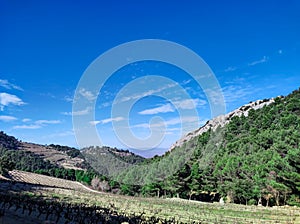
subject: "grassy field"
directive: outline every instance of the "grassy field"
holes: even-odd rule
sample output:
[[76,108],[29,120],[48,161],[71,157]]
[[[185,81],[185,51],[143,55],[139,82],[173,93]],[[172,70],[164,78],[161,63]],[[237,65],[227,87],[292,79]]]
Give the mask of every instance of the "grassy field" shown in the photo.
[[[109,212],[110,216],[128,217],[121,220],[128,220],[128,223],[300,223],[300,209],[295,207],[274,207],[270,208],[262,207],[231,204],[220,205],[219,203],[204,203],[174,198],[172,199],[131,197],[97,192],[93,191],[78,183],[24,172],[15,171],[11,173],[13,179],[24,182],[12,184],[3,180],[0,183],[0,190],[2,194],[10,194],[16,197],[21,197],[32,198],[33,201],[41,201],[54,202],[66,206],[71,205],[88,208],[94,208],[95,211],[100,208]],[[5,207],[11,217],[15,211],[14,217],[18,219],[26,217],[28,220],[29,214],[25,211],[23,215],[14,204],[11,208]],[[33,212],[30,216],[35,224],[37,218],[42,224],[46,214],[38,216],[37,212]],[[55,220],[55,215],[49,215],[48,220]],[[62,217],[58,223],[65,223],[66,221]],[[119,223],[111,221],[107,218],[107,223]]]

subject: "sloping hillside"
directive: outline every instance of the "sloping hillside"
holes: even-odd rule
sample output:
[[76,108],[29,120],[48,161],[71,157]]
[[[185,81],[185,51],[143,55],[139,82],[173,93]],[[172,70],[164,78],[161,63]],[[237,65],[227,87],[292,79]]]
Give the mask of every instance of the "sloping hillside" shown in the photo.
[[130,185],[135,183],[140,184],[140,193],[148,195],[163,194],[201,200],[208,194],[218,195],[215,199],[222,197],[228,202],[273,205],[281,205],[285,204],[300,205],[300,89],[285,97],[280,97],[257,104],[247,105],[223,117],[219,123],[219,117],[212,120],[203,127],[177,142],[175,147],[163,156],[149,160],[141,166],[132,167],[121,174],[117,179]]
[[[9,179],[0,176],[0,179],[9,180],[18,182],[22,183],[31,184],[47,187],[51,187],[67,189],[82,191],[93,192],[96,192],[91,189],[88,188],[82,184],[78,182],[52,177],[47,176],[33,173],[15,170],[11,171],[9,171]],[[6,185],[1,185],[1,190],[5,190],[3,189]],[[8,185],[6,186],[8,187],[12,187]]]
[[[53,144],[49,145],[43,145],[25,142],[21,142],[14,137],[8,135],[3,132],[0,132],[0,156],[5,154],[11,156],[9,157],[15,156],[20,157],[25,154],[29,156],[33,157],[40,161],[40,164],[42,159],[46,163],[50,163],[49,167],[50,166],[55,167],[62,167],[68,169],[79,169],[83,170],[91,168],[80,151],[74,148],[66,146],[54,145]],[[19,154],[19,156],[16,155]]]
[[56,164],[67,169],[86,169],[90,166],[86,163],[84,158],[81,153],[80,150],[73,148],[65,146],[55,145],[51,144],[46,146],[32,143],[21,143],[21,149],[27,151],[34,153],[34,154],[39,156],[45,160],[47,160],[54,164]]
[[20,145],[20,143],[15,137],[7,135],[2,131],[0,131],[0,148],[13,149],[18,149]]
[[57,145],[42,145],[31,143],[26,143],[19,141],[13,137],[1,132],[0,135],[0,174],[7,176],[10,174],[7,172],[13,169],[41,174],[64,179],[69,180],[82,182],[86,184],[91,185],[93,179],[106,180],[107,178],[102,175],[99,175],[89,164],[85,159],[79,150],[70,147]]
[[170,150],[174,149],[175,147],[179,147],[183,145],[186,142],[210,130],[211,130],[215,131],[218,126],[223,127],[230,122],[232,118],[236,116],[240,117],[243,116],[247,117],[249,115],[249,111],[252,110],[257,110],[262,108],[272,103],[274,103],[274,98],[270,99],[258,100],[254,102],[250,102],[249,104],[244,105],[237,109],[225,115],[221,115],[208,121],[205,125],[194,131],[187,134],[181,139],[177,141],[171,146]]
[[115,148],[105,147],[87,147],[89,148],[85,148],[81,151],[84,156],[89,164],[97,171],[101,174],[103,175],[112,176],[122,171],[130,166],[135,165],[144,161],[146,159],[144,158],[126,150],[120,150]]
[[[11,158],[12,160],[20,160],[23,155],[29,158],[33,158],[30,163],[45,163],[43,170],[44,169],[49,169],[55,167],[62,167],[66,169],[83,170],[93,169],[93,168],[101,174],[106,175],[118,172],[132,165],[142,162],[146,159],[127,150],[120,150],[116,148],[105,147],[90,147],[80,150],[71,147],[51,144],[49,145],[43,145],[32,143],[19,141],[15,137],[7,135],[3,132],[0,132],[0,156],[5,154]],[[19,157],[15,159],[12,157]]]

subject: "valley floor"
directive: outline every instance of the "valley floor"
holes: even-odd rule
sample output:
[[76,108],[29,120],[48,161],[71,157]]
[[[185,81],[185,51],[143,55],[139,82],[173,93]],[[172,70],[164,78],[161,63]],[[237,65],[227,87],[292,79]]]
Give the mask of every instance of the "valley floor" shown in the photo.
[[52,221],[52,223],[151,223],[291,223],[300,223],[300,208],[292,207],[273,207],[271,208],[230,204],[221,205],[218,203],[207,203],[178,199],[146,198],[124,196],[98,192],[94,191],[79,183],[20,171],[13,171],[9,173],[14,181],[0,179],[0,224],[11,224],[48,223],[44,220]]

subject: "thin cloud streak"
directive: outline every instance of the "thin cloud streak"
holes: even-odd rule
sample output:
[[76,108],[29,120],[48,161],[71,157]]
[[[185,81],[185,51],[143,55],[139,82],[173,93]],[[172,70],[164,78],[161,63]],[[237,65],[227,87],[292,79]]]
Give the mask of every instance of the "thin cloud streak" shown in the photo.
[[90,113],[91,109],[90,107],[85,108],[87,109],[71,112],[62,112],[61,114],[68,116],[80,116],[85,115]]
[[124,117],[117,117],[113,118],[109,118],[97,121],[98,120],[92,121],[90,123],[91,125],[104,124],[106,124],[112,122],[116,122],[121,121],[125,119]]
[[[204,105],[208,103],[204,100],[198,99],[183,99],[185,100],[180,100],[174,101],[172,102],[177,109],[189,110],[194,109],[197,107]],[[150,109],[148,109],[138,112],[139,114],[144,115],[152,115],[160,113],[164,113],[173,112],[175,111],[174,107],[169,103],[164,105]]]
[[247,64],[250,66],[255,66],[253,65],[264,63],[268,61],[268,57],[264,56],[262,59],[255,61],[254,61],[250,63]]
[[257,89],[249,85],[244,87],[242,87],[234,85],[223,87],[222,90],[224,97],[226,103],[233,103],[237,102],[246,97],[252,95],[258,91]]
[[162,105],[162,106],[150,109],[148,109],[138,112],[139,114],[144,115],[152,115],[160,113],[164,113],[173,112],[175,111],[171,104],[165,104],[167,105]]
[[38,120],[34,123],[39,125],[50,124],[58,124],[62,122],[59,120]]
[[185,100],[174,101],[173,103],[177,108],[182,109],[189,110],[197,108],[195,107],[204,106],[207,102],[205,100],[197,99],[183,99]]
[[97,97],[97,95],[92,93],[92,92],[83,88],[82,87],[79,91],[79,94],[87,99],[87,100],[92,101],[96,99]]
[[7,89],[13,89],[21,91],[24,91],[22,88],[14,84],[9,82],[8,80],[0,79],[0,86]]
[[12,128],[14,129],[39,129],[43,126],[39,125],[17,125]]
[[[199,119],[198,117],[194,116],[189,116],[191,117],[176,118],[170,119],[166,121],[154,124],[151,125],[151,127],[157,127],[157,128],[165,126],[170,126],[177,125],[183,123],[193,123],[198,121]],[[142,124],[137,124],[130,127],[132,128],[150,128],[150,125],[149,123],[140,123]]]
[[0,121],[7,122],[9,122],[17,120],[17,118],[12,116],[5,115],[1,115],[0,117]]
[[228,67],[223,71],[227,72],[231,72],[237,70],[237,67],[230,66]]
[[[21,125],[17,125],[13,126],[13,129],[39,129],[46,126],[50,124],[59,124],[62,122],[59,120],[38,120],[36,121],[35,121],[31,124]],[[31,120],[27,118],[22,120],[23,122],[27,122],[31,121]]]
[[153,94],[161,92],[169,88],[175,87],[177,85],[175,84],[170,84],[166,85],[160,88],[156,89],[152,89],[142,93],[129,96],[124,96],[126,97],[121,98],[119,102],[124,102],[128,101],[142,98],[148,96],[153,95]]

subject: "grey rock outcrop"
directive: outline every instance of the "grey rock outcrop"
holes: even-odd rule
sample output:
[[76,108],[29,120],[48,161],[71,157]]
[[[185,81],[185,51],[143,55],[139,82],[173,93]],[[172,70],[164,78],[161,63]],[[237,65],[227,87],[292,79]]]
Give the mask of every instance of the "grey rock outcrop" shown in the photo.
[[175,142],[170,148],[170,150],[174,149],[175,147],[179,147],[183,145],[186,142],[206,132],[210,129],[215,130],[218,126],[222,127],[227,124],[229,123],[232,118],[232,117],[239,116],[239,117],[243,115],[247,117],[249,113],[250,110],[252,109],[256,110],[261,108],[274,102],[274,98],[270,98],[272,99],[262,100],[258,100],[254,102],[251,102],[243,106],[242,106],[235,110],[225,115],[221,115],[210,120],[206,122],[206,124],[194,131],[187,134],[182,138]]

